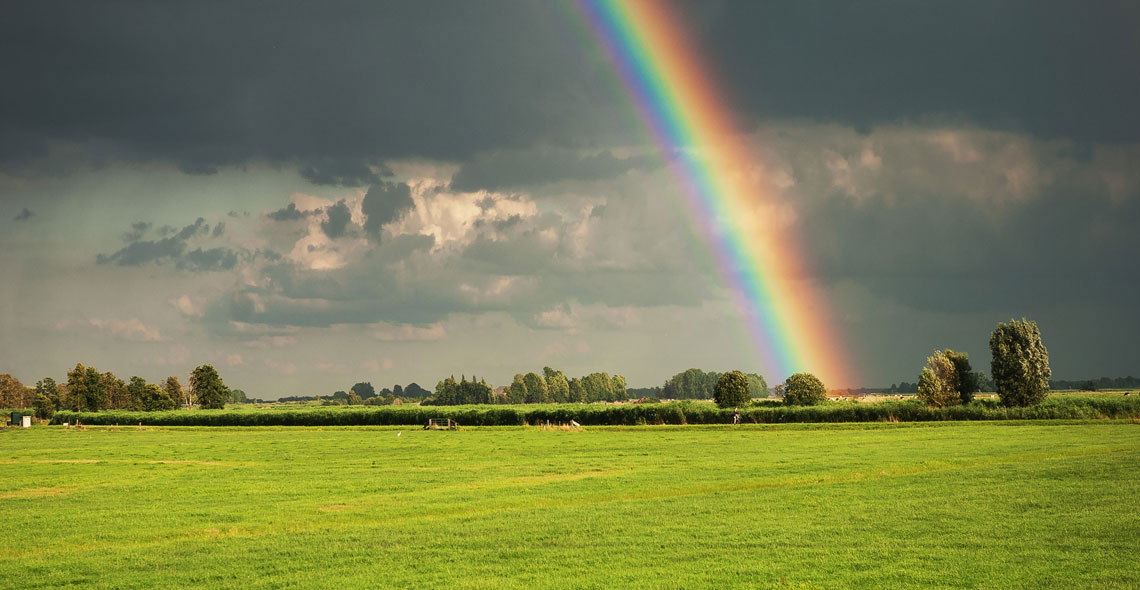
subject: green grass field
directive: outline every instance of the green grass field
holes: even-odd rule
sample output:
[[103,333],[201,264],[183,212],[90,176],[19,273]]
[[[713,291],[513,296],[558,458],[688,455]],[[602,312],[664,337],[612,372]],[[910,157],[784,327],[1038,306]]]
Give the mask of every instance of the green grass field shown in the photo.
[[1140,588],[1140,423],[1097,421],[1084,423],[962,423],[591,428],[579,433],[518,427],[431,432],[405,428],[93,428],[81,431],[46,426],[0,432],[0,588],[354,588],[407,587],[710,588],[799,587]]

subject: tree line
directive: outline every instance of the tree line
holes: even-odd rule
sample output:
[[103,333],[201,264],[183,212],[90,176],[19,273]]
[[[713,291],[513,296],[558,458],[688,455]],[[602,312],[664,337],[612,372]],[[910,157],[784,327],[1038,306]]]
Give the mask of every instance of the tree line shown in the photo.
[[[184,389],[174,375],[155,385],[136,375],[126,382],[109,372],[78,364],[67,372],[66,384],[47,377],[28,388],[9,374],[0,374],[0,407],[17,408],[34,407],[40,418],[48,418],[58,410],[85,411],[117,410],[158,411],[185,407],[222,408],[226,403],[247,401],[244,392],[227,388],[214,368],[205,364],[191,371],[189,387]],[[972,369],[967,353],[937,349],[920,372],[917,383],[893,385],[891,391],[905,392],[911,388],[926,405],[937,407],[970,404],[976,392],[991,385],[1007,408],[1037,405],[1048,395],[1051,383],[1069,385],[1077,382],[1051,381],[1048,353],[1035,322],[1024,319],[999,324],[990,336],[992,378]],[[630,394],[623,376],[597,372],[571,379],[561,371],[545,366],[541,373],[516,374],[509,386],[494,389],[483,379],[451,376],[438,382],[433,393],[414,383],[377,392],[369,382],[357,383],[347,391],[337,391],[330,397],[330,405],[383,405],[400,403],[401,397],[426,405],[581,403],[628,400]],[[723,407],[749,405],[752,399],[768,397],[768,387],[762,375],[737,371],[718,373],[692,368],[668,378],[663,387],[650,390],[665,399],[712,399]],[[827,390],[819,379],[808,373],[796,373],[774,389],[787,405],[814,405],[827,400]],[[1129,377],[1117,379],[1104,378],[1098,382],[1079,382],[1079,388],[1140,386],[1140,379]],[[322,400],[318,397],[293,396],[278,401]]]
[[469,381],[463,375],[459,381],[452,376],[440,381],[436,387],[434,395],[422,401],[422,405],[509,404],[571,403],[588,403],[600,401],[625,401],[628,397],[625,378],[621,375],[610,375],[604,372],[594,372],[579,378],[567,378],[563,371],[544,366],[541,374],[534,372],[516,374],[509,386],[494,389],[483,380],[473,376]]
[[[724,374],[712,371],[708,372],[695,368],[690,368],[669,378],[661,389],[659,397],[663,399],[714,399],[714,392],[717,383]],[[764,378],[757,373],[741,373],[745,377],[751,398],[765,398],[769,396],[768,386]]]
[[87,412],[109,410],[162,411],[197,405],[204,408],[222,408],[227,402],[239,402],[247,400],[244,392],[227,388],[215,369],[209,365],[199,366],[190,373],[189,387],[183,387],[177,376],[169,376],[161,384],[149,383],[142,377],[132,376],[126,382],[109,371],[101,372],[96,368],[78,363],[66,373],[67,381],[60,384],[50,377],[39,380],[34,387],[23,386],[18,380],[7,374],[0,375],[0,407],[19,408],[33,408],[38,418],[47,419],[60,410]]

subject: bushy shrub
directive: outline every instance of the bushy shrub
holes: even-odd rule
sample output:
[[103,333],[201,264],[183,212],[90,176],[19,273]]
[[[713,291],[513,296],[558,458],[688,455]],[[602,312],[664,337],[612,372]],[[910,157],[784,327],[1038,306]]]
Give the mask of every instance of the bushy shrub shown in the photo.
[[823,383],[816,377],[809,373],[797,373],[788,377],[783,386],[784,399],[785,405],[796,406],[807,406],[819,404],[825,402],[827,398],[827,392]]

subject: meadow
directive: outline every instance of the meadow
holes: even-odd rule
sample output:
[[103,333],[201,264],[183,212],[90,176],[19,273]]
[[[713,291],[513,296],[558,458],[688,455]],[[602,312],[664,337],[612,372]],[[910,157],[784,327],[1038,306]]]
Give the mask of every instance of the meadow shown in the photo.
[[455,587],[460,588],[832,588],[836,587],[1007,588],[1134,588],[1140,586],[1140,426],[1134,420],[1066,421],[591,427],[575,432],[524,427],[466,428],[455,432],[402,427],[89,427],[83,431],[43,425],[0,432],[0,588],[147,588],[160,587],[273,588]]

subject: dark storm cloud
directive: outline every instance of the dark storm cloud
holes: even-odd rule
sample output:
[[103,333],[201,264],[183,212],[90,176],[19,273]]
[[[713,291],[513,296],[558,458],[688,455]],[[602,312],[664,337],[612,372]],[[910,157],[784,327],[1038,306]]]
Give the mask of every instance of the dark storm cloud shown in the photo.
[[411,197],[410,187],[404,183],[381,183],[371,186],[362,203],[362,210],[366,218],[364,229],[365,233],[374,238],[378,239],[382,225],[395,220],[402,214],[414,207],[414,202]]
[[366,186],[379,182],[381,176],[387,177],[392,175],[392,171],[385,166],[379,166],[379,173],[373,171],[368,164],[361,160],[337,159],[326,158],[321,161],[306,165],[300,171],[301,176],[315,185],[330,185],[350,187],[357,187]]
[[24,221],[32,217],[35,214],[27,208],[23,208],[17,215],[13,217],[13,221]]
[[689,2],[682,5],[690,13],[688,21],[699,34],[699,45],[712,56],[717,79],[729,89],[732,104],[756,118],[793,117],[840,123],[865,129],[880,123],[936,116],[962,118],[981,125],[1085,141],[1138,141],[1140,132],[1140,76],[1135,76],[1140,50],[1135,31],[1140,30],[1140,8],[1130,2],[969,1],[944,3],[888,1],[848,3],[811,0],[800,2]]
[[351,215],[345,200],[342,200],[326,209],[327,219],[321,222],[322,231],[330,238],[334,239],[344,235],[351,219]]
[[451,189],[456,191],[499,190],[525,187],[567,180],[596,180],[610,178],[631,170],[654,168],[661,165],[660,159],[653,156],[633,156],[626,158],[618,158],[608,151],[595,155],[581,156],[569,152],[545,150],[547,151],[499,152],[477,155],[457,172],[451,180]]
[[572,8],[517,0],[491,0],[475,3],[440,0],[388,3],[331,2],[322,4],[284,3],[268,7],[255,3],[79,3],[38,1],[7,3],[0,25],[0,59],[7,87],[21,90],[0,95],[0,162],[13,166],[47,154],[56,144],[114,146],[116,158],[174,161],[185,173],[206,174],[256,158],[298,166],[312,183],[364,186],[377,180],[364,165],[398,157],[461,158],[478,151],[527,147],[540,138],[557,145],[570,141],[569,129],[607,129],[593,114],[612,97],[595,65],[586,61],[573,32]]
[[279,210],[273,211],[267,214],[268,219],[275,221],[294,221],[314,213],[310,211],[302,211],[298,209],[294,203],[289,203],[287,206]]
[[[96,264],[111,264],[119,266],[141,266],[152,263],[158,264],[172,262],[180,269],[195,271],[226,270],[234,268],[237,262],[237,253],[230,249],[221,247],[204,250],[201,247],[186,253],[187,242],[193,238],[210,234],[210,226],[202,217],[179,230],[163,228],[159,234],[170,236],[155,240],[140,240],[143,234],[150,224],[145,222],[136,222],[131,225],[131,231],[123,236],[132,240],[128,245],[111,254],[96,254]],[[215,236],[220,234],[215,227]]]
[[[107,157],[173,161],[186,173],[206,174],[256,158],[299,166],[304,177],[316,184],[373,185],[376,175],[365,165],[391,158],[418,157],[466,160],[475,154],[530,149],[537,145],[578,148],[620,135],[628,100],[614,88],[612,68],[596,42],[583,35],[574,5],[507,0],[439,2],[280,4],[269,10],[255,3],[87,3],[39,1],[8,3],[0,27],[0,59],[7,87],[20,89],[0,95],[0,166],[18,169],[62,144],[76,145],[93,162]],[[1128,2],[1065,3],[1024,0],[1005,2],[683,2],[676,6],[732,106],[750,119],[791,117],[840,123],[866,129],[885,121],[947,116],[984,125],[1093,142],[1140,140],[1140,79],[1134,72],[1140,57],[1140,10]],[[530,180],[558,178],[558,170],[499,168],[494,158],[474,162],[457,174],[456,187],[502,186]],[[570,177],[598,173],[591,167],[621,168],[615,161],[570,165]]]

